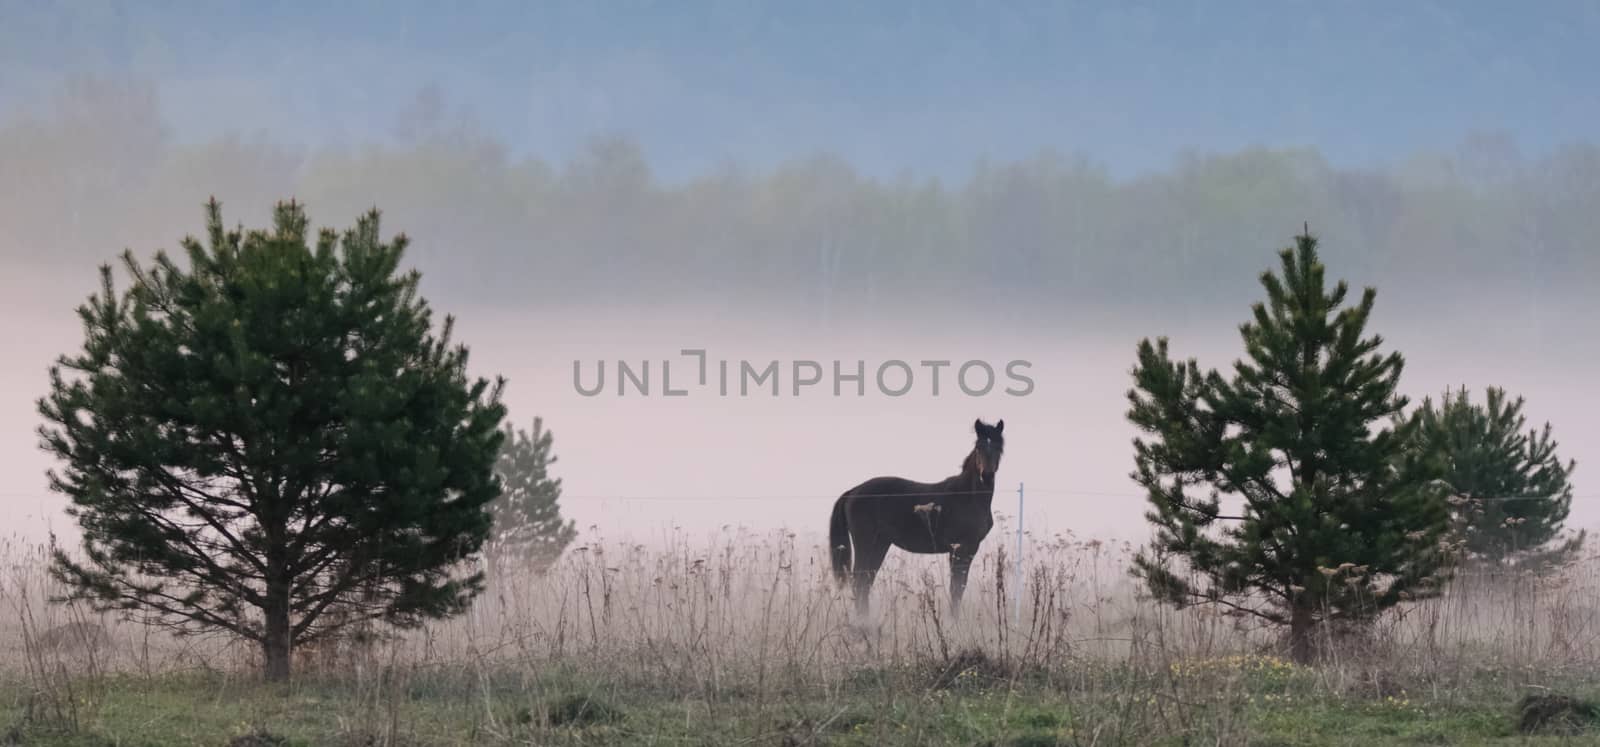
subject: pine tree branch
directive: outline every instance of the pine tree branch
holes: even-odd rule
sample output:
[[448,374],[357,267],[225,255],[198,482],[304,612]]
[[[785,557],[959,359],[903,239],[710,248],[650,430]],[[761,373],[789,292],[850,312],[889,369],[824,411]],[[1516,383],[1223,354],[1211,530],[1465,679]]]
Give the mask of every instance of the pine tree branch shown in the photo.
[[[1245,521],[1248,517],[1240,515],[1236,516],[1210,512],[1204,509],[1190,504],[1183,500],[1175,499],[1163,488],[1156,491],[1166,501],[1175,507],[1195,513],[1203,519],[1200,523],[1204,525],[1217,520],[1236,521]],[[1180,495],[1187,497],[1180,489]]]
[[230,590],[232,594],[260,607],[265,602],[249,585],[241,583],[240,579],[249,577],[219,566],[191,532],[159,511],[136,505],[133,510],[152,526],[165,529],[163,534],[167,539],[176,541],[189,551],[185,556],[186,560],[194,561],[192,565],[176,566],[165,560],[154,561],[168,570],[183,572],[195,577],[197,581],[212,587]]
[[1221,596],[1214,596],[1190,589],[1182,592],[1186,595],[1192,597],[1197,600],[1186,606],[1201,606],[1207,604],[1217,604],[1240,612],[1249,614],[1275,624],[1286,624],[1289,620],[1284,616],[1273,613],[1260,611],[1254,608],[1232,602]]
[[210,502],[248,512],[248,508],[236,502],[209,495],[188,485],[165,469],[159,466],[152,469],[158,479],[167,482],[171,497],[182,503],[194,515],[200,518],[227,541],[230,556],[249,564],[264,577],[268,571],[264,561],[251,552],[249,546],[227,528],[222,522],[217,519],[215,511],[206,509],[183,495],[183,490],[188,489]]
[[248,640],[259,641],[260,635],[252,628],[220,616],[205,608],[191,604],[182,599],[161,591],[154,587],[144,587],[115,573],[102,573],[99,597],[110,592],[111,599],[106,601],[120,601],[133,602],[169,616],[190,622],[220,627]]
[[[381,568],[369,569],[364,575],[360,570],[373,565],[365,553],[359,553],[351,558],[337,578],[330,582],[322,592],[308,595],[298,593],[292,607],[302,613],[300,621],[293,626],[293,636],[298,637],[315,625],[317,620],[347,592],[367,582],[386,578]],[[376,617],[381,613],[371,613],[364,616],[368,619]],[[311,578],[320,575],[320,569],[307,576]],[[304,592],[308,585],[302,584],[299,589]]]
[[[326,529],[338,516],[333,512],[317,512],[308,510],[304,514],[304,521],[288,545],[291,575],[316,572],[317,560],[306,561],[304,554],[307,548],[313,544],[321,544],[317,552],[312,553],[313,558],[335,553],[340,549],[322,540],[322,530]],[[310,502],[317,506],[322,506],[334,498],[336,492],[330,485]]]

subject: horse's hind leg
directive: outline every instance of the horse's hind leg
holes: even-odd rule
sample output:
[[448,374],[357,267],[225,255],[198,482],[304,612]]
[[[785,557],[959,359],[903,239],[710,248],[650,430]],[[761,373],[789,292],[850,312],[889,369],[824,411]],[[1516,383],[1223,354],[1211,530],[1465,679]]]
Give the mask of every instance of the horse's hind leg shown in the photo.
[[886,557],[890,544],[879,537],[853,539],[856,554],[853,565],[853,587],[855,603],[858,616],[864,621],[869,611],[869,596],[877,574]]
[[950,591],[951,597],[951,612],[952,618],[958,617],[962,599],[967,583],[969,570],[974,557],[963,548],[959,550],[952,550],[949,556],[951,575]]

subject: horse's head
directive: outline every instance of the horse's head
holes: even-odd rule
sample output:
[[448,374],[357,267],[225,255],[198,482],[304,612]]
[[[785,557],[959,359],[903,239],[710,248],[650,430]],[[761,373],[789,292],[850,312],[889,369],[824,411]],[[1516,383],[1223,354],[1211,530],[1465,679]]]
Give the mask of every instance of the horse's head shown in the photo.
[[971,459],[974,468],[983,483],[991,486],[1003,455],[1004,445],[1003,431],[1004,423],[1003,418],[992,426],[985,424],[979,419],[974,422],[976,440]]

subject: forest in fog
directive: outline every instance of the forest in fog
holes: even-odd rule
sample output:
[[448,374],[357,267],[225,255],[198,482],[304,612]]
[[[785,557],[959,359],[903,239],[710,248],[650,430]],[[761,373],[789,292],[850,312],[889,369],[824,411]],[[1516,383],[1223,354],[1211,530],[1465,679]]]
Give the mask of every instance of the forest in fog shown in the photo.
[[613,744],[804,745],[1525,744],[1537,734],[1600,736],[1600,397],[1596,396],[1600,211],[1600,3],[1111,3],[579,2],[153,3],[0,0],[0,505],[0,744],[440,745]]
[[260,224],[274,201],[291,196],[307,203],[318,225],[343,225],[374,204],[384,210],[386,226],[414,238],[411,260],[426,269],[426,291],[443,301],[487,302],[508,308],[681,299],[713,293],[721,300],[747,296],[809,308],[884,310],[902,299],[979,292],[1046,309],[1205,310],[1237,317],[1239,304],[1220,301],[1252,292],[1265,260],[1306,223],[1327,241],[1328,260],[1349,280],[1403,290],[1384,301],[1403,307],[1487,294],[1509,305],[1581,299],[1583,281],[1600,271],[1592,237],[1600,233],[1600,147],[1590,142],[1525,156],[1508,137],[1484,133],[1372,170],[1335,166],[1310,147],[1180,155],[1165,170],[1118,180],[1089,155],[1043,150],[1029,160],[975,163],[968,179],[943,182],[916,174],[877,179],[824,152],[761,171],[734,165],[672,183],[652,175],[650,155],[622,136],[598,136],[584,155],[561,163],[519,157],[454,111],[433,88],[396,110],[393,130],[360,145],[310,148],[247,132],[203,142],[180,142],[171,135],[153,85],[77,77],[49,100],[0,113],[0,227],[0,259],[43,278],[66,271],[87,282],[85,269],[129,247],[144,256],[197,229],[204,199],[215,194],[231,223]]

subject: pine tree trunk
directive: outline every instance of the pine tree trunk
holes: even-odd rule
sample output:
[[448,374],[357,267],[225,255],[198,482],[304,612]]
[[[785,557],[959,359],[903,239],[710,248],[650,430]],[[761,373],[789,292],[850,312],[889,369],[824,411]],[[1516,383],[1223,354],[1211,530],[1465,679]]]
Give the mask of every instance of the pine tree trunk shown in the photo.
[[1314,621],[1311,608],[1297,605],[1291,612],[1290,629],[1290,654],[1292,662],[1302,665],[1313,664],[1315,656],[1314,635]]
[[263,671],[265,680],[269,682],[287,682],[291,675],[291,651],[292,647],[289,614],[289,584],[283,581],[275,581],[268,584],[265,612],[265,635],[263,639]]

